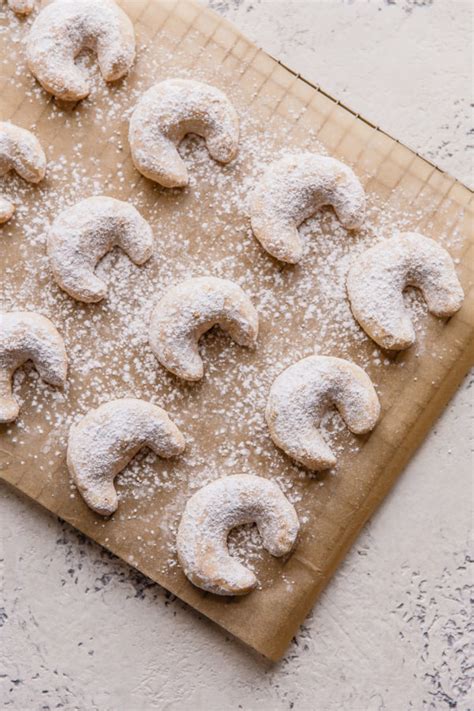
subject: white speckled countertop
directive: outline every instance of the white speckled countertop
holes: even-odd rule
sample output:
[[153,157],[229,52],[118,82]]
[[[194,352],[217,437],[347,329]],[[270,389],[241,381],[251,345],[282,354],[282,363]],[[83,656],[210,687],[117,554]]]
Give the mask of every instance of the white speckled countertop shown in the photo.
[[[460,390],[380,510],[366,528],[280,664],[272,665],[237,643],[168,594],[25,499],[0,486],[2,592],[0,604],[0,703],[4,708],[24,711],[62,709],[86,711],[281,711],[387,711],[470,708],[468,638],[470,585],[468,543],[471,520],[471,493],[472,377]],[[469,127],[471,6],[469,0],[208,0],[211,7],[236,23],[241,30],[266,50],[464,182],[472,185]]]

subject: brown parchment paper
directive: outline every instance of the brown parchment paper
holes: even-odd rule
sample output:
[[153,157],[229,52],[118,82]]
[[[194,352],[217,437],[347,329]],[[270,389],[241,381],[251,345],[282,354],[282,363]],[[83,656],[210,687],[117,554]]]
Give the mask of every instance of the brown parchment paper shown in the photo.
[[[135,24],[140,55],[129,78],[107,88],[93,69],[93,96],[72,109],[59,106],[37,86],[25,68],[22,43],[28,24],[13,18],[4,5],[0,10],[0,117],[36,131],[51,161],[46,181],[36,189],[11,176],[0,185],[18,202],[17,217],[2,228],[0,240],[0,309],[35,309],[51,317],[64,337],[71,361],[68,385],[62,394],[42,384],[31,367],[17,377],[15,389],[22,402],[21,417],[11,426],[0,426],[0,477],[98,542],[267,657],[278,659],[369,516],[373,513],[454,392],[471,363],[474,319],[473,277],[472,195],[468,189],[254,46],[229,23],[191,1],[125,0],[121,4]],[[334,247],[344,260],[348,250],[357,249],[357,237],[341,239],[334,218],[326,213],[308,238],[309,250],[301,266],[286,269],[264,254],[249,232],[242,204],[261,168],[261,155],[269,160],[286,148],[319,148],[352,165],[365,187],[374,210],[371,229],[387,231],[391,215],[397,215],[398,226],[421,231],[448,244],[467,297],[461,311],[447,322],[432,318],[417,301],[417,345],[401,354],[383,354],[338,307],[345,295],[327,296],[332,274],[324,274],[324,257],[334,230]],[[258,573],[262,588],[241,599],[224,599],[205,594],[188,583],[175,563],[172,538],[187,496],[205,480],[240,471],[275,477],[294,501],[303,522],[299,544],[293,555],[282,562],[244,542],[243,546]],[[382,418],[372,434],[360,440],[337,425],[329,434],[339,456],[336,472],[310,477],[274,448],[263,425],[264,395],[277,371],[313,351],[351,358],[365,367],[377,387],[382,406]],[[184,150],[195,180],[186,191],[165,191],[145,180],[132,168],[127,141],[128,112],[139,94],[155,81],[173,75],[198,77],[227,90],[243,119],[243,147],[236,165],[223,168],[211,163],[200,143],[192,140]],[[122,496],[119,511],[107,522],[90,512],[71,486],[64,460],[69,423],[105,400],[126,395],[149,398],[166,406],[188,440],[188,454],[171,464],[143,454],[118,484]],[[256,354],[240,349],[219,333],[203,339],[206,378],[197,386],[183,385],[162,370],[147,348],[145,326],[149,302],[169,284],[190,275],[213,273],[238,280],[251,295],[261,315],[261,338]],[[110,295],[103,304],[87,306],[72,301],[52,283],[45,256],[45,230],[59,209],[89,195],[103,193],[132,201],[151,223],[157,238],[156,254],[146,268],[133,267],[124,255],[114,253],[103,261]],[[325,255],[333,267],[337,261],[329,252]]]

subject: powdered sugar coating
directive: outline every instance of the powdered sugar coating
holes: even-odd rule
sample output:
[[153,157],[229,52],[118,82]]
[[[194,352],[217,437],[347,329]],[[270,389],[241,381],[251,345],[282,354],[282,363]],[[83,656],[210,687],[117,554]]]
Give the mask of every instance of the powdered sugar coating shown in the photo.
[[46,91],[65,101],[78,101],[88,96],[90,89],[89,81],[75,63],[75,59],[83,49],[91,49],[96,53],[100,70],[105,81],[109,82],[117,80],[127,74],[133,63],[135,56],[135,37],[133,25],[128,17],[116,4],[113,0],[56,0],[41,11],[32,26],[27,40],[27,57],[29,69]]
[[0,224],[7,222],[13,215],[15,211],[15,205],[9,200],[5,198],[0,196]]
[[48,234],[47,248],[51,267],[54,277],[59,286],[75,299],[85,302],[97,302],[103,299],[107,292],[107,285],[93,272],[100,259],[115,246],[120,246],[135,264],[140,265],[144,263],[151,257],[153,249],[153,235],[150,226],[131,204],[106,196],[95,196],[86,199],[60,213],[54,222]]
[[[0,122],[0,177],[13,170],[25,180],[30,183],[36,184],[44,178],[46,170],[46,158],[43,150],[37,138],[29,131],[13,124],[6,122]],[[5,198],[0,197],[0,223],[4,223],[12,217],[15,207],[13,202]]]
[[269,165],[257,185],[250,206],[252,231],[266,251],[279,260],[293,264],[299,262],[302,256],[302,243],[297,229],[300,224],[323,206],[332,205],[343,227],[349,230],[358,229],[362,224],[365,213],[365,193],[357,177],[348,166],[336,159],[312,153],[306,152],[293,155],[287,155]]
[[33,10],[35,6],[35,0],[8,0],[8,5],[10,9],[14,12],[19,15],[26,16],[30,14]]
[[349,429],[356,434],[365,434],[374,428],[380,413],[380,407],[377,395],[369,377],[359,366],[344,359],[322,356],[310,356],[299,361],[282,372],[272,384],[266,408],[266,419],[273,442],[289,456],[312,470],[323,470],[335,465],[337,459],[317,429],[325,412],[332,406],[336,406]]
[[295,510],[276,483],[264,478],[251,475],[231,475],[217,480],[203,487],[188,500],[180,522],[177,537],[178,559],[188,579],[195,585],[207,591],[220,595],[244,595],[257,586],[257,579],[253,572],[229,555],[227,539],[232,528],[249,523],[256,523],[264,546],[273,556],[278,557],[289,554],[295,545],[299,529],[299,521]]
[[461,308],[464,296],[463,291],[455,271],[453,260],[447,251],[433,240],[415,232],[405,232],[394,238],[384,241],[365,251],[353,261],[347,276],[347,290],[353,314],[366,333],[381,347],[391,350],[401,350],[410,347],[416,339],[414,328],[403,299],[403,291],[409,286],[415,286],[421,290],[427,303],[428,309],[434,315],[443,318],[451,316]]
[[186,134],[193,133],[205,138],[209,153],[214,160],[224,163],[231,162],[237,153],[239,136],[239,123],[238,116],[232,104],[224,93],[215,87],[199,81],[184,79],[168,79],[153,86],[140,98],[131,116],[129,134],[129,139],[133,160],[136,167],[144,176],[166,187],[185,187],[189,181],[188,172],[184,162],[177,151],[177,147]]
[[255,347],[258,335],[258,314],[246,293],[235,283],[225,279],[208,276],[186,280],[167,291],[163,297],[154,308],[151,316],[149,336],[150,345],[156,357],[163,366],[179,377],[191,381],[197,381],[203,377],[204,369],[203,362],[199,354],[198,345],[199,338],[213,326],[218,325],[224,330],[240,345],[252,348]]
[[118,497],[113,483],[116,476],[131,460],[143,446],[147,446],[159,456],[165,458],[177,456],[184,451],[185,441],[180,431],[172,421],[165,410],[152,403],[132,398],[123,398],[108,402],[88,412],[84,418],[70,429],[67,451],[67,464],[73,479],[87,505],[96,512],[107,517],[118,509]]
[[51,385],[58,386],[64,385],[67,372],[67,357],[63,340],[52,322],[41,314],[28,312],[9,312],[0,314],[0,423],[11,422],[15,420],[19,413],[19,405],[12,393],[12,381],[14,372],[28,360],[32,360],[42,379]]

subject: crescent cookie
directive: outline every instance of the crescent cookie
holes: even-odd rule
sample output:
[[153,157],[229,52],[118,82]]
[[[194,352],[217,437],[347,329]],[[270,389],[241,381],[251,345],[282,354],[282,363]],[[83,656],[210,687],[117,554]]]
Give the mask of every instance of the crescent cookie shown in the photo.
[[203,487],[188,500],[179,527],[177,537],[177,549],[179,561],[188,579],[199,588],[220,595],[244,595],[257,586],[257,579],[253,572],[229,555],[227,544],[228,535],[233,528],[248,523],[256,523],[265,549],[277,557],[289,554],[295,545],[299,529],[299,522],[295,509],[275,483],[267,479],[250,475],[232,475],[217,480]]
[[246,293],[236,284],[228,280],[207,276],[187,280],[168,290],[152,311],[149,334],[150,345],[158,361],[168,370],[177,376],[189,381],[197,381],[203,377],[204,367],[198,348],[198,342],[201,336],[213,326],[218,325],[229,334],[237,344],[251,348],[255,347],[258,335],[258,314]]
[[307,357],[290,366],[277,377],[271,386],[266,409],[266,420],[274,443],[290,457],[311,470],[323,470],[336,465],[336,457],[317,429],[325,412],[332,406],[336,406],[349,429],[356,434],[365,434],[373,429],[378,419],[380,412],[379,400],[369,377],[360,367],[344,359],[316,355]]
[[93,271],[101,258],[115,246],[120,246],[135,264],[142,265],[151,257],[153,249],[153,236],[150,226],[131,204],[106,196],[95,196],[85,199],[60,213],[54,221],[48,234],[47,247],[52,272],[58,285],[72,297],[83,302],[98,302],[106,296],[107,286]]
[[26,16],[30,14],[33,10],[35,5],[35,0],[8,0],[8,5],[10,9],[14,12],[19,15]]
[[28,360],[32,360],[43,381],[55,386],[61,386],[65,383],[67,371],[67,358],[63,340],[51,321],[47,318],[37,313],[27,312],[9,312],[0,314],[0,423],[15,421],[19,413],[19,405],[12,393],[12,381],[14,372]]
[[132,459],[143,446],[149,447],[159,456],[165,458],[173,457],[182,453],[185,447],[184,438],[165,410],[149,402],[131,398],[124,398],[107,402],[95,409],[89,411],[81,421],[70,429],[67,451],[67,465],[75,483],[87,505],[94,511],[107,517],[118,509],[118,497],[113,483],[116,476]]
[[265,250],[274,257],[282,261],[293,264],[299,262],[302,257],[302,244],[298,232],[298,226],[323,206],[329,205],[333,207],[343,227],[349,230],[358,229],[362,224],[365,213],[365,192],[354,172],[346,165],[336,159],[306,152],[295,155],[287,155],[269,165],[256,187],[250,205],[251,226],[255,236]]
[[96,54],[101,73],[105,81],[110,82],[117,80],[127,74],[133,63],[135,56],[135,38],[133,25],[128,17],[116,4],[113,0],[57,0],[42,9],[32,26],[28,37],[26,50],[29,69],[46,91],[65,101],[77,101],[87,97],[90,92],[90,83],[79,67],[75,63],[76,58],[83,49],[92,49]]
[[[36,184],[44,178],[46,169],[46,158],[43,150],[37,138],[29,131],[7,122],[0,122],[0,177],[13,170],[25,180],[30,183]],[[8,221],[13,215],[15,208],[14,204],[4,197],[0,197],[0,224]]]
[[233,160],[237,153],[239,136],[239,123],[238,116],[233,106],[225,94],[215,87],[198,81],[181,79],[168,79],[153,86],[140,98],[131,116],[129,132],[129,139],[133,161],[138,171],[148,178],[167,188],[187,186],[189,179],[187,169],[176,148],[187,133],[194,133],[204,138],[210,155],[215,160],[224,164]]
[[441,318],[452,316],[462,305],[464,294],[456,274],[452,259],[448,252],[434,241],[418,233],[406,232],[376,245],[358,256],[351,265],[347,278],[347,290],[353,315],[366,333],[381,347],[390,350],[401,350],[410,347],[416,340],[415,332],[408,312],[404,304],[403,293],[408,285],[421,289],[430,313]]

